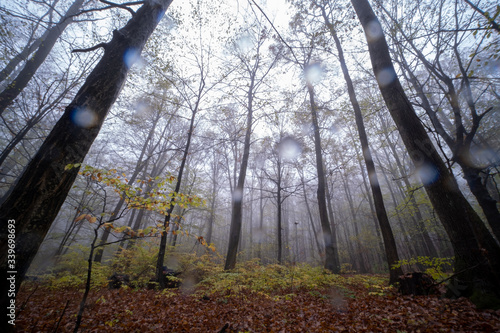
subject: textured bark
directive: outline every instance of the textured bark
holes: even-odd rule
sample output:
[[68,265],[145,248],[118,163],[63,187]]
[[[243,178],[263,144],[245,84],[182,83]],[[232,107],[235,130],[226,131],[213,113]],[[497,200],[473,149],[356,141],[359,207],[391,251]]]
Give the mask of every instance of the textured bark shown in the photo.
[[[379,22],[367,0],[350,0],[365,31],[371,60],[374,72],[378,80],[379,87],[386,104],[397,126],[406,147],[422,179],[424,186],[434,208],[451,240],[455,254],[455,271],[459,274],[453,279],[461,288],[451,286],[450,291],[456,295],[471,296],[490,292],[500,296],[500,275],[500,248],[481,220],[460,191],[455,180],[447,168],[430,140],[406,95],[397,77],[390,56],[388,47]],[[380,74],[387,74],[393,78],[391,82],[381,82]],[[425,177],[423,171],[427,173]]]
[[[105,48],[104,54],[79,91],[25,170],[15,187],[0,209],[0,218],[2,222],[0,226],[0,244],[1,295],[2,299],[1,306],[5,308],[8,304],[6,272],[14,270],[7,267],[7,224],[3,221],[16,220],[16,293],[30,264],[66,197],[78,173],[78,168],[65,170],[66,164],[82,163],[90,147],[97,136],[109,110],[115,101],[125,81],[129,68],[122,57],[130,48],[140,52],[172,0],[147,1],[136,13],[123,28],[113,33],[113,38]],[[92,123],[78,125],[73,119],[82,113],[92,117]]]
[[60,22],[52,27],[41,42],[33,57],[27,62],[22,70],[0,94],[0,116],[5,110],[27,85],[35,74],[37,70],[43,63],[57,41],[67,26],[73,22],[73,17],[78,13],[84,2],[84,0],[76,0],[68,10],[65,16],[62,18]]

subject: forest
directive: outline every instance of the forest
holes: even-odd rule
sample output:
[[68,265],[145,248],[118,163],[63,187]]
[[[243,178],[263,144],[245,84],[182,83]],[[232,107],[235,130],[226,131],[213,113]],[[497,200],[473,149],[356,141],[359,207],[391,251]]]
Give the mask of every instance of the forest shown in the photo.
[[6,311],[0,326],[4,332],[500,332],[500,4],[490,0],[208,0],[0,0],[0,237],[1,305]]

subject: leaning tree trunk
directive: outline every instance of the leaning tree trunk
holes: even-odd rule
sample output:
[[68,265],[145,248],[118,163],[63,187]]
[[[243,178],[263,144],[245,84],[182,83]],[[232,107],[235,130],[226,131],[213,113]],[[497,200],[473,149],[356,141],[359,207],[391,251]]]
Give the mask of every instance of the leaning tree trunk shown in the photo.
[[314,96],[314,90],[311,83],[307,81],[307,87],[309,95],[313,127],[314,131],[314,139],[315,147],[316,163],[318,182],[317,196],[319,209],[320,219],[325,245],[325,260],[324,267],[332,272],[337,274],[340,273],[340,263],[335,260],[339,257],[334,253],[339,250],[333,246],[332,233],[328,217],[326,198],[326,192],[325,188],[326,182],[324,171],[321,147],[321,140],[317,115],[317,108]]
[[22,70],[0,94],[0,116],[12,102],[22,91],[28,84],[38,69],[43,63],[57,41],[67,26],[72,23],[75,15],[77,15],[85,0],[76,0],[68,10],[65,16],[61,20],[61,21],[52,27],[46,35],[45,39],[40,44],[33,57],[27,62]]
[[386,104],[424,184],[425,189],[439,218],[450,238],[455,252],[455,276],[449,290],[456,295],[472,296],[476,300],[489,293],[500,297],[500,248],[479,217],[474,211],[459,189],[455,179],[448,169],[430,140],[424,128],[416,114],[397,77],[390,56],[388,47],[379,22],[367,0],[350,0],[365,31],[372,65],[381,92]]
[[[112,40],[104,46],[104,54],[79,91],[25,170],[15,187],[0,209],[0,221],[15,220],[16,245],[15,249],[16,259],[15,267],[8,266],[7,247],[8,228],[4,221],[0,226],[1,307],[5,309],[12,298],[7,298],[9,287],[6,278],[7,271],[15,271],[15,293],[18,289],[30,264],[73,184],[80,168],[64,169],[67,164],[82,163],[99,131],[109,110],[115,101],[126,79],[130,64],[126,64],[123,55],[130,50],[141,52],[145,44],[172,0],[146,1],[122,29],[114,31]],[[77,122],[80,118],[88,121]]]
[[158,256],[156,266],[156,276],[159,283],[160,288],[163,289],[165,288],[165,277],[163,273],[163,269],[164,259],[166,251],[166,243],[168,234],[167,229],[170,224],[171,215],[175,207],[175,196],[179,193],[184,171],[189,153],[189,151],[195,126],[195,119],[199,104],[200,99],[199,97],[196,103],[195,108],[192,112],[187,138],[186,144],[177,177],[176,185],[174,191],[175,195],[171,198],[170,202],[170,206],[166,213],[163,225],[165,232],[163,232],[161,236]]
[[355,115],[355,119],[359,135],[364,158],[368,174],[369,181],[371,188],[377,217],[384,241],[385,251],[387,259],[388,268],[390,273],[390,284],[396,283],[399,276],[403,273],[401,268],[395,269],[391,269],[392,265],[396,264],[399,260],[396,243],[394,237],[389,221],[383,200],[383,198],[371,153],[359,103],[358,103],[354,88],[345,60],[342,47],[340,41],[332,24],[330,23],[325,11],[324,7],[321,7],[323,17],[329,30],[334,40],[339,56],[339,60],[347,86],[349,96]]
[[242,223],[242,215],[243,193],[245,180],[249,157],[253,119],[253,90],[255,77],[252,75],[248,95],[248,102],[247,125],[244,142],[244,149],[237,183],[233,191],[232,206],[231,221],[229,239],[228,249],[225,264],[225,270],[230,270],[235,268]]
[[355,114],[355,118],[367,171],[370,185],[372,191],[376,214],[384,242],[385,250],[390,278],[389,284],[395,284],[399,276],[403,274],[401,267],[392,269],[392,266],[398,263],[399,259],[396,243],[385,207],[384,202],[370,148],[363,120],[361,109],[358,102],[354,88],[345,60],[342,47],[339,39],[333,26],[329,21],[324,8],[322,7],[322,11],[323,17],[328,27],[333,38],[338,52],[340,65],[347,85],[349,97]]

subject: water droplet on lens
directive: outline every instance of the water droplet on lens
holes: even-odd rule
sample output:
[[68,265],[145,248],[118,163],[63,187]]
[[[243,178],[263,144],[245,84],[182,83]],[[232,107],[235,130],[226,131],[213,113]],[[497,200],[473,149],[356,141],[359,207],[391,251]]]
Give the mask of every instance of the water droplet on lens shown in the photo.
[[281,158],[290,160],[295,158],[300,154],[302,150],[300,145],[294,138],[290,137],[284,137],[278,144],[278,153],[281,157]]
[[150,110],[150,107],[148,103],[143,100],[139,100],[134,106],[135,113],[134,116],[138,117],[142,117],[142,116],[147,114]]
[[233,192],[232,198],[233,202],[238,202],[242,201],[243,193],[240,189],[235,189]]
[[380,23],[377,21],[372,21],[368,23],[365,31],[368,42],[372,42],[375,41],[383,36],[383,32]]
[[97,121],[97,116],[95,112],[87,108],[75,108],[71,114],[71,118],[74,124],[80,127],[87,128],[89,128],[95,125]]
[[143,60],[142,60],[140,56],[140,52],[136,49],[134,48],[130,48],[125,51],[124,56],[123,54],[125,64],[129,70],[131,66],[137,63],[139,67],[140,68],[141,68],[145,65]]
[[436,167],[430,164],[425,163],[423,164],[417,168],[417,172],[421,180],[424,185],[429,185],[435,182],[439,177],[439,173]]
[[317,82],[321,80],[323,72],[322,68],[320,63],[316,63],[307,67],[305,72],[307,80],[310,82]]
[[383,69],[378,73],[377,78],[378,81],[381,86],[385,86],[391,83],[395,80],[396,76],[396,74],[392,68],[385,68],[387,69]]

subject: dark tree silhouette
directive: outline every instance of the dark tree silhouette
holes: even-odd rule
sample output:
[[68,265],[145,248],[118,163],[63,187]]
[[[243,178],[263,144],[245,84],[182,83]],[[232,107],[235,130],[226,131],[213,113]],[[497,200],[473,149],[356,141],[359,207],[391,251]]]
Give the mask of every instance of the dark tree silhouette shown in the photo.
[[[6,277],[7,271],[17,271],[15,287],[17,291],[31,262],[65,199],[78,173],[78,166],[65,171],[65,165],[82,163],[99,131],[109,110],[115,101],[125,81],[131,64],[125,56],[127,53],[138,56],[170,4],[173,0],[157,0],[153,1],[145,1],[124,27],[114,31],[111,41],[102,45],[104,49],[103,56],[69,105],[65,109],[64,113],[27,167],[13,190],[0,208],[0,236],[1,306],[5,309],[9,303],[7,293],[9,286]],[[8,267],[7,256],[7,223],[2,221],[15,220],[16,242],[16,267]]]
[[456,295],[473,296],[473,301],[481,301],[482,297],[489,294],[500,296],[500,248],[480,218],[460,191],[455,179],[448,169],[429,138],[424,128],[416,114],[396,74],[390,55],[388,46],[379,21],[367,0],[350,0],[364,29],[374,73],[384,100],[424,184],[425,189],[433,206],[451,241],[455,255],[455,275],[449,290]]

